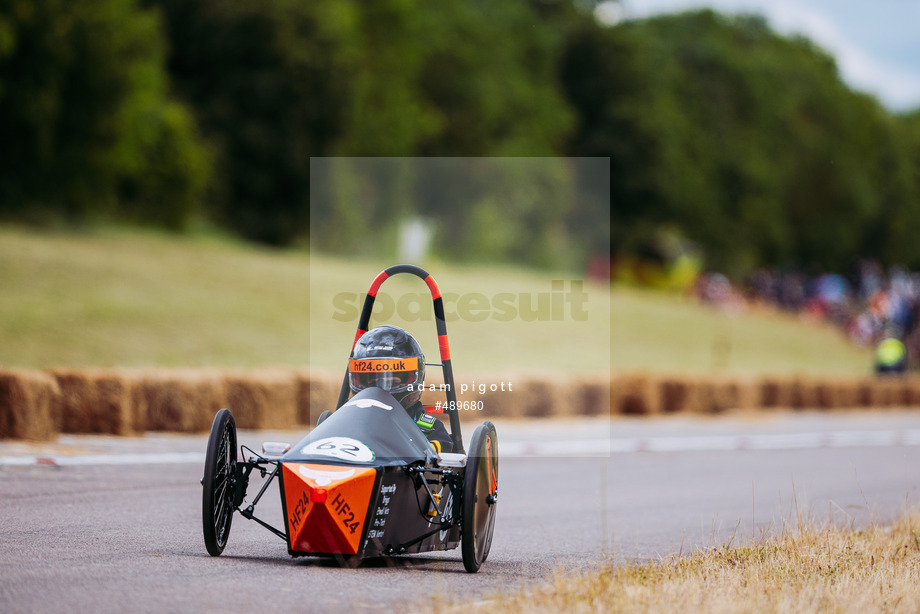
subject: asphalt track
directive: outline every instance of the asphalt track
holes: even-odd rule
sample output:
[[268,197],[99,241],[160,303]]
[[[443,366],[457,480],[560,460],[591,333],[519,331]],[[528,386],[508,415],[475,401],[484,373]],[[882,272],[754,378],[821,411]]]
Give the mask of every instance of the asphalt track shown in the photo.
[[[464,573],[459,551],[365,562],[357,568],[343,568],[329,560],[289,558],[282,540],[236,515],[225,555],[214,559],[206,554],[201,535],[199,475],[206,436],[154,435],[131,439],[68,436],[52,447],[0,442],[0,612],[355,612],[487,598],[492,593],[520,588],[541,580],[557,568],[584,568],[607,560],[636,561],[760,538],[763,533],[787,530],[804,521],[860,525],[891,520],[917,504],[920,493],[920,412],[887,411],[874,413],[797,414],[640,420],[497,423],[501,451],[499,516],[491,555],[478,575]],[[261,514],[280,525],[278,497],[268,494]],[[243,433],[244,444],[297,435]]]

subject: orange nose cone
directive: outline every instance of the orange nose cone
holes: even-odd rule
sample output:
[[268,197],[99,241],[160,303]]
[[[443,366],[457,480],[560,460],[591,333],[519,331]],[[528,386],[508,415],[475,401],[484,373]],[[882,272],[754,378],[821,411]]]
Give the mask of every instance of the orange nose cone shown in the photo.
[[357,554],[366,515],[376,476],[376,469],[299,463],[284,463],[283,468],[284,490],[291,550],[298,552],[323,553]]

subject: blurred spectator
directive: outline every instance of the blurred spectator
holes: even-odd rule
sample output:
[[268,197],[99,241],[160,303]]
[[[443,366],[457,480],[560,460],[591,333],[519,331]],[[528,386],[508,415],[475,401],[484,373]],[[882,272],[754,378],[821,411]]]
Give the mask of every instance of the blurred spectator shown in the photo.
[[831,322],[845,332],[853,343],[877,348],[879,359],[889,359],[900,352],[900,362],[896,360],[896,368],[920,371],[920,272],[914,273],[902,266],[894,266],[887,273],[876,260],[860,260],[849,278],[838,273],[809,274],[795,269],[760,269],[748,277],[743,292],[735,288],[724,274],[713,272],[700,275],[694,287],[698,299],[716,306],[738,308],[751,303],[771,305],[809,319]]
[[901,340],[895,336],[886,336],[878,345],[876,349],[875,366],[875,370],[877,374],[900,374],[904,372],[906,368],[906,352],[905,347]]

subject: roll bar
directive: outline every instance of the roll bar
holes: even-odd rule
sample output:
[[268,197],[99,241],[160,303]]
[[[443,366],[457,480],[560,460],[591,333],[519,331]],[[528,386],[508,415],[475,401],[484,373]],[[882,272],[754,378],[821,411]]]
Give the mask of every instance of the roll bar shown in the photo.
[[[425,270],[415,265],[401,264],[389,267],[377,275],[369,289],[364,303],[352,349],[362,335],[367,332],[374,303],[380,287],[389,278],[397,274],[405,273],[414,275],[425,281],[431,293],[436,324],[442,371],[447,390],[447,406],[445,410],[449,415],[451,436],[454,452],[464,453],[458,410],[455,385],[452,370],[443,302],[440,290],[434,278]],[[348,373],[347,368],[336,407],[341,407],[347,400],[349,392]]]

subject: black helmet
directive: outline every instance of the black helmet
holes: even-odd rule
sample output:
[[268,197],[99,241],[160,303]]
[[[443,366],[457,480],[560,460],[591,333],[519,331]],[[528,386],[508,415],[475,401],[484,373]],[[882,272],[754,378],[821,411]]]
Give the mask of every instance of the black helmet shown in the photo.
[[425,357],[418,342],[406,331],[396,326],[384,325],[369,330],[358,339],[351,353],[348,370],[349,386],[354,393],[375,386],[387,391],[392,395],[407,409],[420,400],[425,373]]

